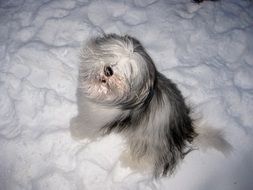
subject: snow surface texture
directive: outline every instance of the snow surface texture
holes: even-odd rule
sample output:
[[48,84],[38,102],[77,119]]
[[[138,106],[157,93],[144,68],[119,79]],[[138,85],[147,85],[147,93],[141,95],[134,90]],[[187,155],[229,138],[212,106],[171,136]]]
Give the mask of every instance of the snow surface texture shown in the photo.
[[[130,190],[138,189],[205,190],[253,190],[253,160],[253,3],[249,0],[222,0],[218,2],[206,1],[200,4],[194,4],[189,0],[132,0],[128,1],[50,0],[0,0],[0,190],[97,190],[101,189]],[[77,114],[77,110],[75,93],[77,84],[79,50],[86,39],[103,32],[110,33],[129,34],[138,38],[145,46],[161,72],[177,83],[183,94],[191,104],[196,105],[196,109],[201,112],[206,122],[223,130],[234,148],[233,154],[227,158],[213,150],[191,152],[184,160],[174,175],[155,181],[149,175],[137,173],[121,167],[118,158],[125,145],[120,136],[111,135],[94,142],[83,141],[79,142],[71,139],[68,127],[70,119]]]

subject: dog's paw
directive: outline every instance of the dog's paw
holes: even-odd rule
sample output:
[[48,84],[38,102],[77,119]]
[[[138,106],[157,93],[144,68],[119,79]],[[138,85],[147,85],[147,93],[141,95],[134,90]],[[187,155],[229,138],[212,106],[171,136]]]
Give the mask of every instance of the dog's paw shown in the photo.
[[124,150],[119,158],[121,167],[126,168],[128,168],[132,170],[132,171],[136,171],[142,173],[142,174],[146,174],[151,173],[152,167],[151,159],[150,161],[146,156],[140,157],[142,158],[137,158],[133,155],[131,153],[129,150]]

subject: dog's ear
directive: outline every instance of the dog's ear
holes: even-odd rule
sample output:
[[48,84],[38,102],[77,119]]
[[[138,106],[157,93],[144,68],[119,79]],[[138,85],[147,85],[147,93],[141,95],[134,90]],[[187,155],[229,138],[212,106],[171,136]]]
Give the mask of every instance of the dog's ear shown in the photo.
[[132,118],[131,113],[130,115],[129,111],[122,111],[122,113],[120,114],[111,121],[107,123],[102,127],[101,127],[100,131],[105,135],[110,134],[112,132],[117,132],[117,133],[121,132],[125,130],[131,126]]
[[[161,112],[162,116],[160,121],[161,125],[163,125],[165,134],[170,137],[174,144],[180,150],[183,146],[185,141],[191,142],[196,135],[194,131],[193,122],[192,118],[190,117],[191,113],[191,109],[185,104],[185,101],[181,93],[175,84],[170,80],[166,78],[166,77],[159,73],[157,79],[155,91],[155,95],[157,100],[158,107],[162,110]],[[162,120],[163,117],[165,121]]]
[[154,89],[154,94],[153,98],[150,103],[151,112],[149,118],[155,133],[159,132],[158,133],[156,138],[160,140],[156,144],[156,149],[160,150],[160,151],[156,159],[155,171],[161,171],[161,167],[163,167],[163,175],[165,175],[169,172],[172,173],[176,166],[178,161],[183,158],[186,154],[192,150],[188,145],[192,142],[196,134],[193,127],[193,122],[190,116],[190,108],[186,105],[183,97],[177,87],[177,86],[164,76],[158,72],[157,79]]

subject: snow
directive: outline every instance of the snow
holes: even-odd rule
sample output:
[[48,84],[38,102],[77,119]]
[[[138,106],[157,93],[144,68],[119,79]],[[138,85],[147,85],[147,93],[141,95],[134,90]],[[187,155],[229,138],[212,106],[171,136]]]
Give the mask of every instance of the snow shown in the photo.
[[[234,190],[253,189],[252,177],[253,173],[253,5],[251,0],[223,0],[215,2],[205,1],[200,4],[195,4],[188,0],[137,0],[129,1],[101,0],[44,0],[40,1],[26,0],[8,0],[0,2],[0,166],[0,190],[50,190],[60,189],[64,190],[131,189],[162,189],[184,190],[199,189]],[[121,166],[118,160],[125,145],[121,137],[114,134],[92,141],[87,140],[77,141],[71,138],[68,127],[70,119],[77,114],[75,91],[76,91],[80,48],[87,39],[103,32],[133,35],[142,41],[161,72],[176,82],[189,103],[202,114],[205,121],[215,127],[222,129],[226,137],[234,147],[234,152],[227,158],[214,150],[194,151],[187,155],[173,176],[155,180],[148,174],[137,173]]]

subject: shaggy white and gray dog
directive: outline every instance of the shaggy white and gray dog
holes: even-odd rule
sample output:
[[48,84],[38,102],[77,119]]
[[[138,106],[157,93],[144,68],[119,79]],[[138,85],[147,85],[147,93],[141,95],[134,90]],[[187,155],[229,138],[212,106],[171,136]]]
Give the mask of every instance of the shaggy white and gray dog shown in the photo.
[[186,104],[183,97],[175,84],[158,72],[151,58],[138,40],[127,35],[121,36],[115,34],[111,34],[91,39],[81,53],[81,60],[79,74],[79,80],[77,94],[78,112],[78,116],[72,119],[70,128],[72,136],[78,138],[91,138],[113,132],[120,133],[125,137],[128,147],[121,157],[125,164],[135,169],[144,169],[151,168],[155,177],[172,173],[180,160],[193,149],[193,142],[209,145],[224,151],[230,146],[223,138],[219,132],[215,130],[210,130],[204,133],[207,136],[197,137],[200,130],[196,131],[190,114],[191,110]]

